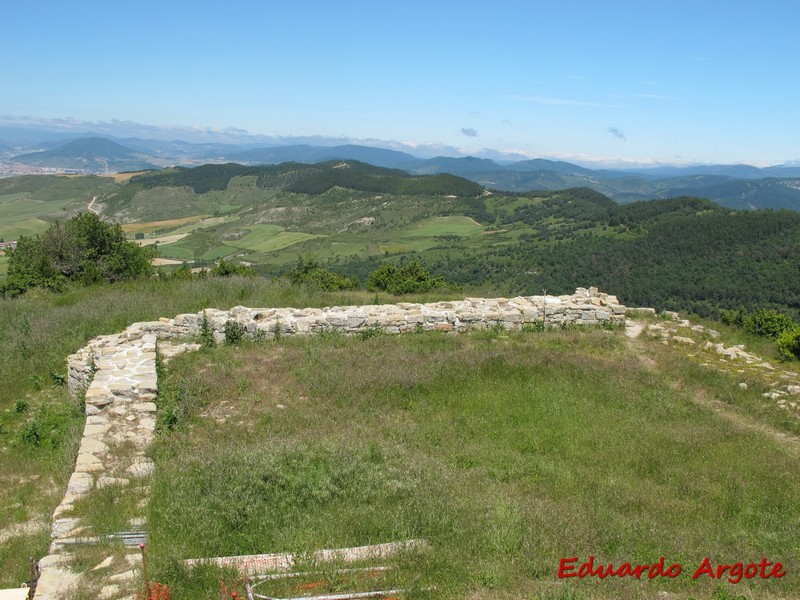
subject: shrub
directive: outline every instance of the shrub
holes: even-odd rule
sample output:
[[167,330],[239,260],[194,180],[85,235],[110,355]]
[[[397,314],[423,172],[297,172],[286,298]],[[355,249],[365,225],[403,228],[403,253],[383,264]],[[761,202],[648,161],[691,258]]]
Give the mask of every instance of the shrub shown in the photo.
[[217,277],[228,277],[232,276],[251,277],[256,276],[256,271],[249,266],[238,263],[234,263],[220,259],[217,265],[212,268],[210,272],[211,275]]
[[426,292],[436,287],[444,285],[443,277],[432,277],[418,261],[414,260],[399,267],[393,264],[385,264],[374,271],[369,275],[367,286],[370,291],[381,290],[397,295]]
[[225,343],[231,345],[238,345],[243,339],[246,329],[243,324],[233,320],[229,320],[225,322],[224,331]]
[[26,444],[37,447],[41,444],[42,436],[39,426],[36,420],[28,421],[23,428],[20,433],[22,441]]
[[354,277],[345,277],[329,270],[323,267],[313,256],[308,255],[306,256],[299,256],[292,270],[285,275],[293,284],[310,284],[321,290],[329,291],[348,290],[358,289],[359,285],[358,280]]
[[730,310],[724,309],[720,310],[720,319],[724,324],[733,326],[737,326],[741,327],[743,325],[743,321],[745,314],[745,310],[741,308],[737,310]]
[[203,313],[203,315],[200,326],[200,343],[203,348],[212,348],[216,346],[216,342],[213,333],[207,314]]
[[782,332],[777,339],[777,346],[779,357],[783,360],[789,360],[800,359],[800,327]]
[[750,333],[775,339],[785,332],[799,328],[798,324],[794,322],[792,318],[773,309],[763,309],[758,309],[744,317],[742,324],[744,329]]

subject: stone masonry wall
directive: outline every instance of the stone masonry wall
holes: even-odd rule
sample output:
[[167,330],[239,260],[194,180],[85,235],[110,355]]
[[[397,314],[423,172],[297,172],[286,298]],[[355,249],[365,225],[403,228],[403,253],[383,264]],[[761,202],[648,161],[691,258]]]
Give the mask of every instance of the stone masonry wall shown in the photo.
[[[458,332],[496,327],[521,330],[526,324],[543,326],[624,324],[626,308],[613,296],[598,292],[595,288],[579,288],[574,295],[484,299],[474,298],[425,304],[399,303],[392,305],[345,306],[316,309],[234,307],[228,311],[210,309],[152,322],[135,323],[119,334],[97,337],[67,359],[69,391],[76,396],[85,391],[86,423],[75,468],[62,502],[54,513],[50,554],[40,561],[41,575],[35,599],[50,600],[69,597],[69,587],[80,585],[80,575],[70,568],[72,545],[92,540],[92,532],[69,513],[75,501],[93,489],[109,485],[127,486],[132,478],[150,475],[153,465],[144,453],[154,437],[157,387],[156,374],[156,345],[158,339],[185,339],[198,336],[205,318],[217,342],[224,341],[226,324],[230,321],[240,324],[246,338],[260,339],[334,331],[352,334],[373,328],[397,334],[419,329]],[[137,577],[137,556],[134,551],[108,578],[108,584],[100,590],[100,597],[110,600],[129,596],[124,585]],[[122,456],[114,449],[128,447]]]
[[596,325],[606,323],[624,324],[625,307],[620,304],[615,296],[599,292],[596,288],[578,288],[574,295],[484,299],[478,298],[424,304],[400,303],[389,305],[344,306],[321,308],[249,308],[238,306],[226,311],[209,308],[195,314],[182,314],[174,318],[133,324],[120,334],[95,338],[87,346],[68,358],[68,384],[72,395],[88,388],[97,363],[115,345],[151,334],[162,340],[199,336],[202,321],[205,315],[218,343],[223,341],[226,322],[233,321],[243,326],[247,338],[271,339],[277,335],[307,335],[336,330],[348,334],[354,334],[369,328],[379,328],[386,333],[401,333],[418,329],[460,332],[501,326],[507,329],[520,329],[526,324],[544,324],[548,327],[567,325]]

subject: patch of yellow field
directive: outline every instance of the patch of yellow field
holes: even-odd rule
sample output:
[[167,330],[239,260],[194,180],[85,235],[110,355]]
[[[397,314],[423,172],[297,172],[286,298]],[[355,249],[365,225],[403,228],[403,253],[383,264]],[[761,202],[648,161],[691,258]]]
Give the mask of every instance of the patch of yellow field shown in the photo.
[[153,245],[157,243],[163,245],[173,243],[180,240],[189,235],[187,232],[182,234],[176,234],[172,235],[160,236],[156,238],[145,239],[139,240],[134,241],[141,246],[146,246]]
[[154,266],[177,265],[183,264],[183,261],[163,258],[155,258],[151,260],[151,264]]
[[138,172],[115,173],[103,174],[99,176],[105,177],[109,177],[115,180],[115,182],[123,182],[127,181],[134,176],[143,174],[149,171],[140,171]]
[[196,215],[189,217],[151,222],[135,223],[125,224],[121,226],[123,232],[130,234],[141,233],[147,233],[169,227],[175,227],[195,221],[202,220],[210,215]]

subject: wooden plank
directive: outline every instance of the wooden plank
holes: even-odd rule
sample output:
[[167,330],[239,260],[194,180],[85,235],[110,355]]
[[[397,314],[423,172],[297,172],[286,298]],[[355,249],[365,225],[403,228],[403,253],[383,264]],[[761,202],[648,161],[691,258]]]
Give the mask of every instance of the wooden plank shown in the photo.
[[[211,564],[225,568],[234,568],[241,574],[246,576],[262,574],[279,571],[291,571],[299,558],[304,557],[289,553],[283,553],[209,558],[205,559],[189,559],[184,562],[189,566],[194,566],[200,564]],[[338,549],[325,549],[314,552],[311,556],[311,560],[317,562],[329,562],[333,561],[352,562],[383,558],[394,555],[404,551],[425,549],[429,547],[428,542],[422,539],[413,539],[407,541]]]

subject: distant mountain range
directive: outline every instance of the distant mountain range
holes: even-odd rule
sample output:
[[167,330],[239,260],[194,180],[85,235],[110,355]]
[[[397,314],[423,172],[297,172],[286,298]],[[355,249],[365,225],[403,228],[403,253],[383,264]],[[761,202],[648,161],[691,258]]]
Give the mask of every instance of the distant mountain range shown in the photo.
[[93,173],[111,173],[123,171],[132,171],[156,169],[160,168],[155,162],[151,162],[148,155],[131,149],[106,138],[79,138],[47,150],[16,155],[10,160],[30,166],[53,168]]
[[784,208],[800,211],[800,166],[784,165],[761,168],[748,165],[718,165],[679,167],[662,167],[622,171],[609,169],[595,170],[566,162],[537,159],[508,162],[472,157],[439,157],[423,159],[401,151],[360,145],[320,146],[301,144],[278,146],[266,146],[214,143],[192,143],[179,140],[166,141],[129,138],[112,140],[104,137],[86,137],[72,140],[37,144],[39,151],[10,155],[11,142],[0,140],[0,149],[6,157],[5,162],[45,168],[55,168],[91,173],[102,173],[156,169],[174,165],[191,166],[207,163],[233,162],[245,165],[279,164],[285,162],[315,163],[332,160],[356,160],[377,166],[404,170],[412,174],[435,174],[448,173],[469,179],[487,188],[515,192],[586,187],[596,190],[621,203],[687,195],[705,197],[721,205],[737,209]]

